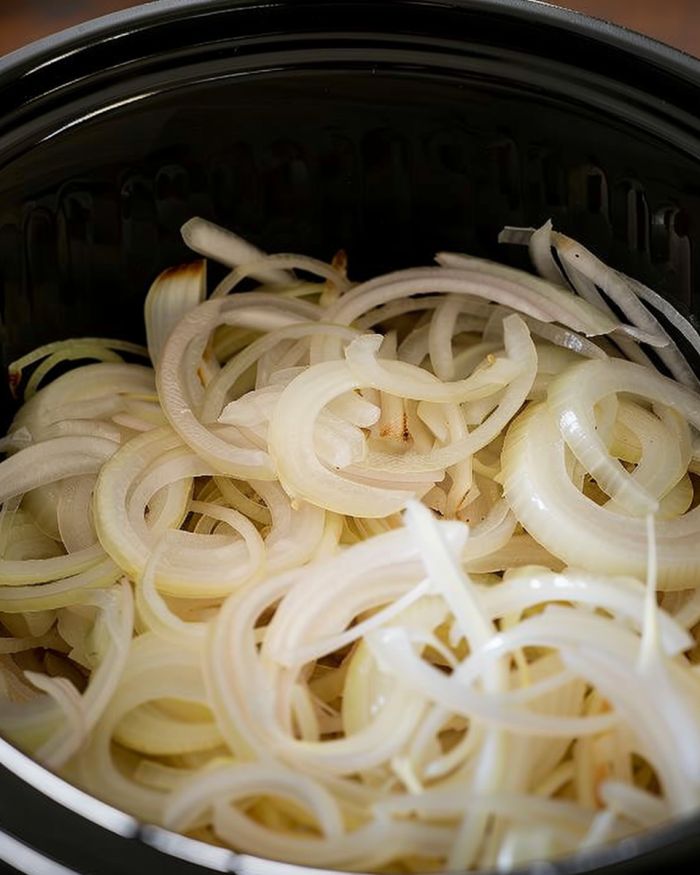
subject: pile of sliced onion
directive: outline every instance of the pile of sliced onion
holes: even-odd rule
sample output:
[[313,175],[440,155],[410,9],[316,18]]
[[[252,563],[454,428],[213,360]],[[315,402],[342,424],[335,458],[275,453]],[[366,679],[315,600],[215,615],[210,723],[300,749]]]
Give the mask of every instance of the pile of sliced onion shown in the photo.
[[87,791],[144,819],[249,854],[303,865],[359,871],[504,870],[629,835],[700,807],[700,674],[696,636],[700,625],[700,398],[697,377],[653,310],[700,352],[700,336],[660,298],[552,229],[505,229],[503,242],[528,243],[539,277],[461,254],[440,253],[435,266],[403,270],[359,284],[349,281],[342,252],[329,264],[296,254],[268,256],[230,232],[195,218],[182,231],[191,249],[231,270],[208,298],[205,259],[158,276],[145,302],[147,349],[116,340],[71,340],[45,346],[10,366],[11,387],[26,398],[0,448],[7,458],[0,464],[0,732]]

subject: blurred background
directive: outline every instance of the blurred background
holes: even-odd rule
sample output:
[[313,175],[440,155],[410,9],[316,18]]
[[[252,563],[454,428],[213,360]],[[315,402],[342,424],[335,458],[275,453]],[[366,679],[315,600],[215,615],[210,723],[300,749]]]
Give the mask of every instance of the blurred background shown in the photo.
[[[559,5],[571,8],[633,28],[700,57],[700,0],[560,0]],[[0,0],[0,55],[11,51],[31,41],[66,27],[100,15],[138,5],[134,0]]]

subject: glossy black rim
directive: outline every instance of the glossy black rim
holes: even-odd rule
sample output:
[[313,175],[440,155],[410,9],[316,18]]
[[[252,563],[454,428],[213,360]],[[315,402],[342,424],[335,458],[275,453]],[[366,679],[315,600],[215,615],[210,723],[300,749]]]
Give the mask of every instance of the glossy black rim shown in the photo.
[[[43,119],[48,130],[59,128],[69,100],[111,77],[112,83],[131,65],[149,73],[169,63],[173,71],[182,63],[194,64],[192,51],[184,58],[182,35],[177,36],[178,27],[193,28],[193,44],[213,19],[223,21],[232,40],[231,22],[245,21],[243,35],[259,37],[248,56],[270,49],[301,47],[297,34],[313,50],[327,33],[361,41],[365,47],[374,47],[375,57],[393,49],[392,38],[411,36],[419,46],[425,35],[406,23],[413,18],[429,16],[429,47],[440,41],[446,69],[459,62],[459,47],[470,41],[472,27],[478,31],[482,20],[498,20],[501,33],[496,34],[492,45],[534,60],[543,86],[568,78],[571,84],[568,97],[589,100],[598,93],[609,111],[634,120],[646,112],[666,129],[657,131],[662,140],[671,128],[687,137],[684,148],[695,156],[700,138],[700,121],[697,116],[697,90],[700,79],[700,61],[670,47],[624,28],[536,0],[291,0],[156,0],[67,30],[34,43],[0,59],[0,136],[23,128],[25,122]],[[298,16],[304,17],[305,27],[297,31]],[[342,35],[332,24],[342,18]],[[205,50],[213,43],[210,35],[201,47]],[[0,151],[5,151],[6,143],[0,138]],[[293,64],[304,65],[302,55]]]
[[[700,61],[692,56],[666,44],[627,28],[540,0],[427,0],[422,4],[441,8],[460,7],[521,18],[525,17],[572,32],[589,36],[596,40],[634,53],[653,63],[662,65],[697,82],[700,71]],[[262,5],[253,0],[153,0],[151,2],[106,15],[69,28],[33,42],[0,58],[0,77],[22,75],[51,58],[59,57],[65,52],[123,30],[131,30],[181,15],[204,14],[220,9],[230,9],[236,6]],[[353,5],[357,7],[373,5],[374,0],[354,0]],[[393,4],[398,8],[419,0],[393,0]],[[286,4],[277,0],[271,0],[263,5],[272,7]]]
[[[399,16],[408,9],[420,7],[436,17],[487,14],[510,26],[537,26],[575,39],[580,61],[589,50],[592,68],[617,59],[620,79],[647,94],[677,124],[700,136],[700,122],[694,117],[700,86],[700,61],[659,42],[607,22],[533,0],[345,0],[337,3],[326,0],[298,0],[298,4],[322,12],[324,4],[352,12],[357,23],[347,29],[355,35],[363,35],[362,22],[382,8],[387,16]],[[54,82],[54,109],[60,113],[63,87],[69,88],[88,75],[102,46],[109,45],[116,59],[140,61],[130,48],[140,35],[184,20],[251,12],[271,18],[295,5],[296,0],[158,0],[100,18],[38,41],[0,59],[0,103],[14,110],[41,115],[52,94],[46,82]],[[76,858],[66,862],[77,871],[91,868],[80,849],[98,832],[107,838],[111,851],[119,856],[128,847],[136,866],[145,870],[164,864],[172,875],[207,870],[240,872],[244,875],[270,875],[281,868],[275,863],[235,854],[140,824],[133,818],[95,800],[50,773],[0,739],[0,784],[6,805],[13,792],[31,793],[42,815],[58,819],[75,835]],[[521,875],[571,875],[602,870],[612,873],[618,864],[631,864],[651,873],[663,860],[655,854],[674,852],[678,861],[700,833],[700,814],[606,847],[550,863],[537,863],[518,870]],[[37,871],[42,849],[21,845],[21,836],[2,832],[0,823],[0,862],[13,863],[28,872]],[[53,870],[48,859],[43,870],[48,875],[70,875],[71,869],[58,864]],[[304,867],[284,867],[290,873],[300,873]]]

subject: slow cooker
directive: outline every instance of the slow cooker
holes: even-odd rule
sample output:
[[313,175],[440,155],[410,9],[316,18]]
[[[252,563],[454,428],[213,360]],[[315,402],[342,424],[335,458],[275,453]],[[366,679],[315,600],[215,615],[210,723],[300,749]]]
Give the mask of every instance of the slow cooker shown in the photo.
[[[195,213],[232,228],[269,251],[298,251],[327,258],[343,246],[355,277],[430,259],[437,249],[461,250],[525,266],[522,254],[497,247],[497,233],[503,225],[536,225],[549,218],[614,266],[654,287],[697,325],[700,303],[694,280],[700,265],[700,62],[641,36],[549,5],[527,0],[161,0],[63,32],[0,60],[0,352],[3,364],[48,339],[105,333],[139,340],[144,292],[160,269],[188,258],[178,228]],[[17,871],[51,875],[226,871],[298,875],[300,868],[238,855],[145,825],[78,791],[0,740],[0,859]],[[700,852],[700,815],[573,858],[533,864],[522,871],[533,875],[576,873],[651,873],[675,865],[691,872]],[[0,410],[5,426],[14,410],[3,382]]]

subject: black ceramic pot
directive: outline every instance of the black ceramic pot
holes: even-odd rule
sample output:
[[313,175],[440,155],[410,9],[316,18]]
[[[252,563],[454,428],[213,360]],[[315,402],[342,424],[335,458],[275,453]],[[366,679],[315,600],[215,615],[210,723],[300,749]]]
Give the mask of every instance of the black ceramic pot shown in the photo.
[[[355,278],[383,269],[427,261],[437,249],[456,249],[511,260],[518,256],[496,246],[497,231],[505,224],[535,224],[551,217],[560,229],[577,236],[606,260],[654,286],[693,319],[700,311],[694,278],[700,266],[700,62],[636,35],[544,4],[509,0],[163,0],[53,36],[0,61],[0,356],[4,362],[46,340],[91,334],[138,338],[142,332],[141,307],[147,286],[161,268],[189,257],[177,233],[183,221],[196,213],[231,227],[271,251],[299,251],[325,257],[344,246]],[[74,790],[0,740],[0,858],[27,873],[201,873],[210,869],[253,875],[301,871],[229,853],[148,828]],[[693,818],[586,855],[526,869],[527,873],[655,873],[675,864],[692,872],[700,851],[700,818]],[[3,426],[13,411],[5,388],[0,398]]]

